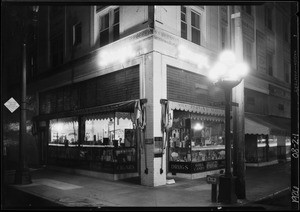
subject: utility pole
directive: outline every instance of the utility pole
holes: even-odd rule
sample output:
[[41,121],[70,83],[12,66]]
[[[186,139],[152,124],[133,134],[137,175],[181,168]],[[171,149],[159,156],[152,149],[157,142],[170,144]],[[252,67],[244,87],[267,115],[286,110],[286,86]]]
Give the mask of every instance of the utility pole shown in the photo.
[[23,44],[22,73],[21,84],[22,82],[21,89],[21,108],[20,123],[19,144],[19,165],[16,171],[15,178],[15,183],[18,184],[30,184],[31,182],[31,178],[30,173],[28,167],[25,167],[24,148],[24,143],[26,139],[26,34],[24,40]]
[[[25,167],[24,146],[27,136],[26,133],[26,109],[27,111],[26,104],[26,81],[27,65],[26,61],[27,57],[26,50],[27,52],[27,48],[26,48],[28,40],[27,36],[28,30],[28,26],[27,22],[26,17],[20,17],[23,18],[23,27],[22,31],[23,33],[22,56],[22,66],[21,89],[21,108],[20,121],[19,144],[19,162],[18,167],[15,174],[15,183],[18,184],[28,184],[32,183],[29,169],[26,165]],[[37,16],[36,16],[39,8],[38,6],[34,6],[33,5],[32,10],[34,12],[33,21],[37,22]],[[27,7],[21,8],[26,11]],[[37,42],[35,41],[36,37],[34,37],[34,42]],[[25,16],[27,15],[25,11]],[[33,31],[36,32],[36,30]]]
[[[245,146],[244,113],[244,80],[242,80],[240,84],[233,88],[232,97],[232,102],[238,103],[238,107],[233,107],[232,111],[233,113],[233,170],[233,174],[236,178],[236,183],[235,187],[236,193],[238,199],[246,199],[245,170]],[[243,40],[242,23],[241,10],[238,14],[237,6],[234,6],[232,11],[230,11],[231,17],[231,34],[233,34],[232,48],[237,56],[239,60],[243,61]]]

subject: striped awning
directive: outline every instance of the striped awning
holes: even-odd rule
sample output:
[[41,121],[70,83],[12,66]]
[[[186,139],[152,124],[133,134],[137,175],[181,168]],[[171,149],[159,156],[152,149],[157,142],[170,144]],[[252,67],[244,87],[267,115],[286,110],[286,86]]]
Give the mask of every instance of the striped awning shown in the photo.
[[199,113],[199,114],[216,116],[223,117],[225,116],[225,111],[221,109],[211,107],[207,106],[196,105],[192,104],[183,103],[171,101],[169,101],[169,108],[172,110],[177,110],[186,111],[194,113]]
[[281,117],[274,117],[266,115],[261,115],[245,113],[245,134],[254,134],[275,135],[279,135],[286,136],[290,135],[291,130],[290,123],[291,123],[290,119]]

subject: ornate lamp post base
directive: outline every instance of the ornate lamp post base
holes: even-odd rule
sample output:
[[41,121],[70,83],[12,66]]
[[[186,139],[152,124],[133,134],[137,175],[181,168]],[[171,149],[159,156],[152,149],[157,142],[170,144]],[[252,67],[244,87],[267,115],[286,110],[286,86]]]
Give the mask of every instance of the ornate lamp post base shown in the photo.
[[218,201],[224,203],[228,204],[232,204],[237,202],[237,197],[235,193],[235,185],[236,177],[232,176],[221,175],[219,179],[219,192]]

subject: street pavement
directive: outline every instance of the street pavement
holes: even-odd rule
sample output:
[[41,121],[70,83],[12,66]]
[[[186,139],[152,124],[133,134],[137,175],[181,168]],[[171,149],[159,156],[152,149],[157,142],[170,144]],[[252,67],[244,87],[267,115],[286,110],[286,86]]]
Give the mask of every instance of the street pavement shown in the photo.
[[[245,176],[246,186],[246,199],[240,200],[236,204],[230,205],[226,205],[219,203],[213,203],[211,200],[211,185],[206,182],[205,178],[191,180],[174,177],[175,183],[167,185],[155,187],[150,187],[141,185],[135,180],[127,180],[111,181],[87,176],[70,174],[56,171],[46,168],[31,171],[32,183],[27,185],[10,185],[5,189],[7,197],[2,205],[2,209],[25,209],[29,208],[50,209],[54,209],[63,207],[78,208],[106,209],[108,210],[113,208],[124,209],[129,206],[132,211],[134,207],[167,208],[186,210],[202,207],[208,207],[220,209],[228,207],[243,209],[254,209],[267,210],[271,208],[266,205],[268,199],[272,198],[276,195],[283,193],[287,199],[289,195],[291,167],[290,162],[286,162],[269,166],[261,167],[247,167]],[[289,205],[285,204],[280,206],[275,206],[270,209],[290,210]]]

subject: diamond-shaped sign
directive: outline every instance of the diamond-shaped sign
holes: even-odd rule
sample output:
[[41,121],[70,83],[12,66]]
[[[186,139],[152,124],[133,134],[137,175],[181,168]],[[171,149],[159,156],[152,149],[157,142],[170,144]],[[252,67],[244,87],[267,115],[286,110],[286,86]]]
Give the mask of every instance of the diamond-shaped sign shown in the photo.
[[13,100],[15,99],[11,97],[4,105],[8,108],[8,111],[9,109],[12,114],[20,105],[15,101],[17,100]]

